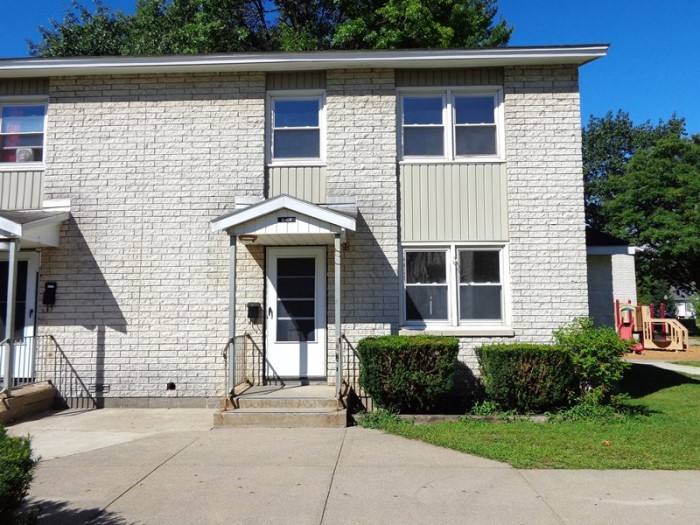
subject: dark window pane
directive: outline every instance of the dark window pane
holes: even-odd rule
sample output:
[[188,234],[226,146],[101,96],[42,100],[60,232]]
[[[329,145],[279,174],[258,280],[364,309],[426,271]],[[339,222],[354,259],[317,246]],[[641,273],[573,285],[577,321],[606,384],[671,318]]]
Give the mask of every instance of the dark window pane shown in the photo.
[[37,132],[42,133],[44,128],[44,120],[45,106],[3,106],[2,112],[0,132],[5,133],[21,132],[26,133]]
[[494,123],[494,103],[492,97],[456,97],[455,102],[456,124],[471,124]]
[[282,300],[278,299],[277,304],[277,314],[278,318],[304,317],[309,318],[315,318],[315,302],[313,299],[309,300]]
[[313,99],[311,100],[275,100],[274,105],[274,128],[291,127],[317,127],[319,124],[319,99]]
[[501,307],[501,286],[478,286],[460,285],[460,320],[499,320],[502,318]]
[[320,132],[318,129],[312,130],[278,130],[274,130],[273,145],[273,156],[275,159],[286,158],[316,158],[320,157]]
[[496,126],[480,126],[476,127],[456,127],[456,156],[477,155],[494,155],[497,153]]
[[[15,333],[15,337],[22,337],[24,333],[26,313],[27,301],[26,293],[28,277],[28,261],[18,261],[17,265],[14,319]],[[0,338],[5,338],[5,323],[7,312],[7,298],[8,276],[9,263],[3,260],[0,264]]]
[[408,321],[425,320],[446,320],[448,315],[447,294],[447,286],[406,286],[406,317]]
[[403,100],[403,124],[443,124],[442,117],[443,104],[442,97],[419,97],[415,98],[405,97]]
[[283,299],[294,298],[309,298],[311,299],[315,297],[315,281],[314,277],[278,277],[276,290],[279,298]]
[[500,282],[500,276],[499,251],[459,251],[460,269],[460,283],[496,283]]
[[278,276],[284,276],[295,277],[306,276],[315,277],[315,258],[309,257],[311,258],[278,258],[277,263],[277,272]]
[[444,137],[443,126],[437,127],[403,127],[403,144],[405,156],[444,156]]
[[446,283],[446,252],[418,252],[410,251],[406,253],[406,283],[411,284],[415,283],[436,284]]
[[292,342],[315,341],[315,320],[297,320],[277,319],[277,342]]
[[2,147],[5,148],[28,147],[43,147],[43,134],[16,135],[10,134],[6,135],[0,136],[0,140],[2,140]]

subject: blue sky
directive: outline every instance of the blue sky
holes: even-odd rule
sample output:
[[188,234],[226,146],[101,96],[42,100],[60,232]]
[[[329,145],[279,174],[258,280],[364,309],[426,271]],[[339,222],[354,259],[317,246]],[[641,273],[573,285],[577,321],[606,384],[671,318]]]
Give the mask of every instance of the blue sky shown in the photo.
[[[624,109],[637,124],[650,119],[654,124],[660,119],[668,119],[674,112],[686,118],[689,133],[700,133],[700,108],[695,93],[700,85],[700,40],[697,35],[700,24],[700,2],[695,0],[510,0],[499,0],[500,14],[516,27],[510,45],[548,45],[598,43],[611,43],[611,48],[607,57],[581,67],[582,117],[585,123],[590,115],[602,116],[609,110]],[[4,10],[0,22],[0,57],[22,57],[28,54],[26,39],[39,39],[38,26],[47,24],[49,17],[60,19],[71,0],[0,0]],[[136,0],[105,0],[104,3],[131,13]]]

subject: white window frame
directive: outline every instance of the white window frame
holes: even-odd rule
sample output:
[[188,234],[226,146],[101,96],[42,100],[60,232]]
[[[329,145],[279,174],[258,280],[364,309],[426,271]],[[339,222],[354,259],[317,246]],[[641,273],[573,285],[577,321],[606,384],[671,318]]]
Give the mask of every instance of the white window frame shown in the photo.
[[[321,166],[326,164],[326,124],[325,109],[326,103],[324,90],[297,90],[289,91],[286,90],[282,91],[268,91],[266,99],[267,108],[266,117],[266,161],[269,166]],[[311,100],[314,99],[319,101],[319,157],[306,157],[275,159],[273,155],[274,137],[274,104],[276,100]],[[306,128],[286,128],[289,129],[308,129]]]
[[[500,242],[467,243],[461,242],[455,243],[442,242],[438,243],[409,243],[402,245],[400,270],[401,288],[400,306],[401,314],[401,327],[411,330],[458,330],[463,329],[472,330],[500,328],[509,328],[511,323],[511,294],[510,289],[508,244]],[[459,309],[460,286],[459,277],[459,252],[464,250],[471,251],[498,251],[501,293],[501,320],[459,320]],[[441,251],[446,253],[446,279],[448,291],[448,319],[444,321],[440,320],[407,320],[406,291],[406,252],[425,252],[427,251]]]
[[[400,163],[442,163],[487,162],[505,162],[505,139],[503,101],[503,89],[499,86],[475,86],[473,87],[405,88],[397,89],[397,131],[398,155]],[[404,101],[406,97],[413,98],[422,96],[429,97],[442,96],[443,100],[444,150],[441,156],[404,155],[403,132],[403,113]],[[496,127],[496,155],[471,155],[459,156],[455,155],[456,145],[456,123],[455,98],[461,96],[489,96],[494,98],[494,123]]]
[[[32,171],[43,170],[45,167],[47,148],[47,140],[48,108],[48,101],[46,97],[43,96],[39,97],[0,97],[0,127],[2,123],[2,108],[10,106],[14,107],[21,106],[44,106],[44,118],[42,138],[42,161],[20,162],[0,162],[0,171]],[[0,133],[0,136],[4,135]]]

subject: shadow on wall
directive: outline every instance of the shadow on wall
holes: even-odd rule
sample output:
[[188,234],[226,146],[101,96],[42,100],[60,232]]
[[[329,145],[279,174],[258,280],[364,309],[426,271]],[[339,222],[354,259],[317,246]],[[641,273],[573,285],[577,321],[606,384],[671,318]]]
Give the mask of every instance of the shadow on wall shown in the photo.
[[[395,266],[388,258],[360,211],[356,220],[356,231],[347,236],[351,248],[342,254],[341,260],[342,276],[341,288],[342,306],[341,320],[344,325],[361,324],[390,326],[390,334],[398,334],[399,302],[399,281]],[[335,322],[332,293],[334,289],[333,271],[328,271],[329,304],[328,319],[329,326]],[[398,239],[391,239],[391,245],[398,246]],[[333,250],[329,249],[329,256],[333,259]],[[333,269],[332,262],[328,269]]]
[[[98,407],[102,407],[104,394],[110,389],[105,383],[106,329],[109,328],[123,334],[127,334],[127,322],[115,297],[87,243],[72,217],[63,227],[60,248],[44,251],[41,272],[41,281],[57,281],[56,305],[49,310],[45,306],[40,316],[40,327],[56,338],[56,343],[63,348],[62,356],[71,372],[61,381],[73,380],[86,385]],[[94,348],[86,348],[88,339],[80,336],[69,344],[67,340],[67,327],[82,327],[95,333]],[[74,392],[73,388],[66,384],[56,384],[60,392]],[[69,406],[75,404],[69,399],[65,399]],[[119,286],[129,286],[126,282]]]

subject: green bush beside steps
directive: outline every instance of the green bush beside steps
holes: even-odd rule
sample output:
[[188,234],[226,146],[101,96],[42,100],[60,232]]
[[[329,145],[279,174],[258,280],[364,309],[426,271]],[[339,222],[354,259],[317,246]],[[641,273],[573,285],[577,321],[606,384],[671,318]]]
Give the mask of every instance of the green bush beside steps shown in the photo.
[[393,335],[363,338],[358,344],[356,349],[360,359],[360,384],[374,400],[379,407],[401,412],[413,413],[426,412],[435,408],[445,395],[449,393],[453,386],[459,348],[459,343],[456,338],[421,335],[417,336],[406,336]]

